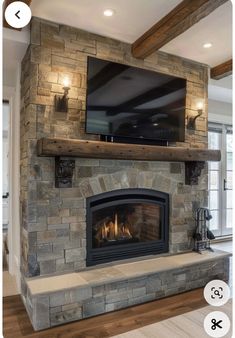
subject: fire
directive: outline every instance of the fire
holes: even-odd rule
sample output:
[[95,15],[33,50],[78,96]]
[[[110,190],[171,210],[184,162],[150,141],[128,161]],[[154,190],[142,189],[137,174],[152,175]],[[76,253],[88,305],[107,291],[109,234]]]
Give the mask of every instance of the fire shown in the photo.
[[114,233],[115,239],[117,237],[118,233],[118,225],[117,214],[116,212],[115,217],[114,229]]
[[112,220],[104,223],[101,229],[100,234],[100,239],[103,240],[116,240],[125,238],[126,239],[132,238],[132,236],[129,229],[126,225],[122,224],[120,225],[118,222],[118,217],[117,213],[115,213],[114,218],[114,223]]

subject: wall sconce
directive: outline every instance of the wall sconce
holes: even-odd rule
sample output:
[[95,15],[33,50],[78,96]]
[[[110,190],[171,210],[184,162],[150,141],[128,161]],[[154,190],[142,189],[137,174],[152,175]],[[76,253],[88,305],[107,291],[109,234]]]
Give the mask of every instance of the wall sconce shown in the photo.
[[70,89],[69,85],[69,81],[66,77],[63,82],[64,88],[63,86],[64,91],[64,95],[55,95],[55,111],[58,112],[63,112],[67,113],[68,111],[68,94]]
[[203,103],[201,102],[200,101],[197,105],[197,110],[198,114],[194,117],[188,117],[187,128],[187,129],[194,130],[196,129],[196,119],[202,115],[203,111]]

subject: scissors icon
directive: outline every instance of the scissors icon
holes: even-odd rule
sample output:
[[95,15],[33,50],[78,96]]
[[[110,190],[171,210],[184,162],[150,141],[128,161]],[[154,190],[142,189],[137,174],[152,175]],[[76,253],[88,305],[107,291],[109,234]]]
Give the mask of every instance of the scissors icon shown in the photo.
[[212,319],[211,322],[213,324],[215,324],[211,326],[211,329],[214,330],[218,327],[218,328],[222,329],[222,326],[219,324],[222,323],[222,320],[221,320],[217,322],[216,323],[216,319]]

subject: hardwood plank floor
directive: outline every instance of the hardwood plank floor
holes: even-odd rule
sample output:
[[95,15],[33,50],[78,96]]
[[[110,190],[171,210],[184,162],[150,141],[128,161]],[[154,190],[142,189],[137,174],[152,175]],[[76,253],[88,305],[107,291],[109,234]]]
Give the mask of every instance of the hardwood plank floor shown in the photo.
[[3,328],[4,338],[23,338],[21,337],[31,338],[105,338],[120,334],[151,324],[204,307],[207,304],[203,297],[203,288],[151,302],[126,309],[79,321],[39,332],[35,332],[32,327],[23,304],[19,296],[4,297],[3,301]]
[[[170,318],[160,322],[145,326],[141,328],[124,333],[113,337],[114,338],[167,338],[171,337],[176,338],[207,338],[209,337],[204,330],[204,320],[207,314],[208,314],[216,309],[212,306],[205,306],[205,307],[177,316]],[[219,311],[225,312],[232,321],[232,300],[230,299],[226,304],[219,308]],[[232,328],[231,328],[224,338],[232,338]]]

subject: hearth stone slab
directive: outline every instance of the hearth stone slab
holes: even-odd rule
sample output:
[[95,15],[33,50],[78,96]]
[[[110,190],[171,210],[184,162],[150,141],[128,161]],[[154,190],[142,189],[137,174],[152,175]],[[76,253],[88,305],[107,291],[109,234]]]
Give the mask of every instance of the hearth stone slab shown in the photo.
[[100,267],[76,273],[70,273],[58,276],[44,277],[35,278],[27,280],[27,293],[24,302],[33,326],[35,330],[40,330],[89,317],[168,296],[205,286],[207,282],[213,279],[221,279],[227,281],[229,277],[229,253],[218,250],[214,252],[207,252],[201,255],[194,252],[170,256],[148,259],[136,262],[119,264],[109,267]]

